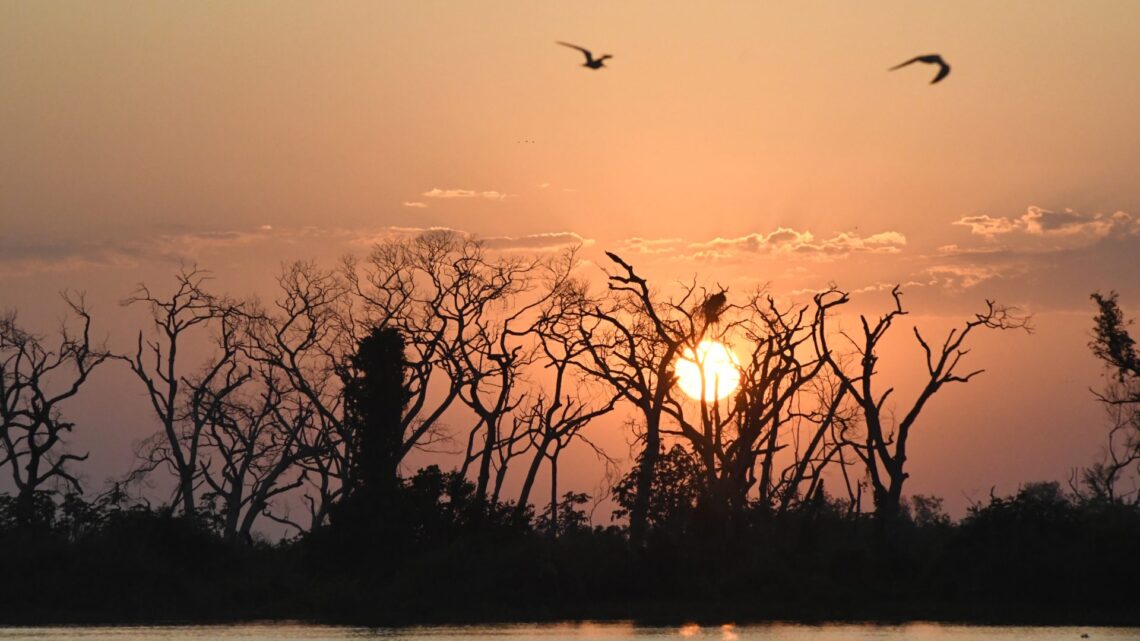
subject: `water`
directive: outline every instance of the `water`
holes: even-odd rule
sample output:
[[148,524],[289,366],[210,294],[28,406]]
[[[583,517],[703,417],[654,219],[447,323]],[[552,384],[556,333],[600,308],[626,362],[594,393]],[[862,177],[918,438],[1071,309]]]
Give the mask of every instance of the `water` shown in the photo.
[[948,625],[921,623],[897,625],[845,624],[808,625],[785,624],[659,627],[643,627],[627,623],[576,623],[520,625],[379,628],[303,625],[282,623],[209,626],[177,626],[0,628],[0,641],[59,641],[76,639],[87,641],[151,641],[160,639],[182,641],[238,640],[245,641],[330,641],[353,640],[416,641],[471,641],[499,639],[550,641],[582,639],[592,641],[850,641],[857,640],[910,641],[992,641],[996,640],[1059,641],[1080,641],[1086,633],[1088,641],[1117,640],[1140,640],[1140,628],[985,626]]

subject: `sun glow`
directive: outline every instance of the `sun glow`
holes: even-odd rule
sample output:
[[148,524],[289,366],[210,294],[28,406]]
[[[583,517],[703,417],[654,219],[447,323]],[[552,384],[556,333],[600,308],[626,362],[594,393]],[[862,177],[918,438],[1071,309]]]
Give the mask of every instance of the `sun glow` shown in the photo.
[[706,340],[698,344],[695,356],[692,348],[686,348],[676,364],[675,371],[678,378],[677,384],[686,395],[694,399],[716,400],[724,398],[736,391],[740,383],[739,359],[724,344],[716,341]]

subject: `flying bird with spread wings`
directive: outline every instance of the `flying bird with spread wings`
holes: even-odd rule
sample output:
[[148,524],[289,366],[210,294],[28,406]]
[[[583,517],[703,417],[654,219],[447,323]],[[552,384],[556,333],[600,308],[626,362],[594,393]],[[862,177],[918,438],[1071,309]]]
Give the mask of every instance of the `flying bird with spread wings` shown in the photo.
[[950,67],[939,54],[929,54],[917,56],[907,61],[888,69],[890,72],[912,64],[918,62],[929,64],[937,64],[939,67],[939,71],[930,84],[934,84],[939,82],[945,78],[950,72]]
[[612,58],[608,53],[597,58],[594,58],[593,54],[588,50],[582,47],[561,41],[556,41],[557,44],[578,50],[584,54],[586,61],[582,66],[595,70],[603,68],[605,60]]

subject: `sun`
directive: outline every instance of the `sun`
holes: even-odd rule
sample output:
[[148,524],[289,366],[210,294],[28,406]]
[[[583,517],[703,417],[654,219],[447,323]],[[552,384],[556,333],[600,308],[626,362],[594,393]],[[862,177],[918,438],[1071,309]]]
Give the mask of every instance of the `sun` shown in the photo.
[[716,400],[724,398],[736,391],[739,386],[741,377],[739,360],[723,343],[705,339],[697,346],[696,356],[691,348],[686,348],[676,364],[675,371],[678,378],[677,384],[686,395],[694,399]]

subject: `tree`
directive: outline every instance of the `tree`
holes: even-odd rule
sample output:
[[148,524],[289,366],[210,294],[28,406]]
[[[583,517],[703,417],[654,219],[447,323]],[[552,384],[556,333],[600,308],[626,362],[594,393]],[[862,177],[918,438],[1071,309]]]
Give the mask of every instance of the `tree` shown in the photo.
[[370,495],[390,493],[399,485],[398,469],[402,447],[402,420],[408,398],[405,386],[406,362],[404,352],[404,342],[398,330],[391,328],[374,328],[371,333],[361,340],[357,352],[351,357],[352,375],[344,380],[345,419],[355,437],[353,441],[356,450],[351,457],[352,467],[349,479],[349,492],[364,491]]
[[1137,354],[1134,340],[1127,329],[1131,324],[1120,309],[1116,292],[1105,295],[1095,293],[1091,295],[1099,310],[1094,319],[1094,336],[1089,345],[1095,356],[1104,363],[1108,376],[1104,389],[1094,393],[1103,406],[1110,423],[1107,441],[1100,459],[1081,473],[1083,483],[1091,498],[1112,501],[1125,500],[1130,494],[1132,503],[1140,506],[1140,494],[1135,487],[1126,491],[1121,487],[1131,471],[1131,480],[1135,481],[1140,475],[1140,358]]
[[[646,521],[648,526],[676,533],[682,532],[689,526],[701,493],[701,472],[699,463],[683,446],[676,444],[666,451],[662,446],[654,457],[654,469],[653,482],[646,496]],[[638,460],[633,467],[613,488],[615,499],[619,507],[614,513],[615,517],[629,517],[639,500],[642,461]]]
[[962,347],[974,329],[1021,329],[1031,331],[1028,317],[1018,315],[1016,309],[997,305],[988,299],[985,309],[958,329],[951,330],[941,345],[934,348],[924,339],[917,327],[912,328],[915,338],[925,353],[927,376],[919,393],[903,414],[903,418],[893,427],[884,419],[884,406],[894,390],[892,386],[880,393],[875,388],[879,346],[896,319],[908,313],[902,307],[900,287],[892,289],[894,308],[885,314],[872,326],[866,316],[860,315],[862,335],[858,340],[848,337],[858,352],[860,365],[855,373],[849,373],[826,344],[827,336],[823,336],[822,354],[829,360],[832,370],[858,405],[865,430],[861,440],[852,439],[846,442],[865,464],[873,492],[876,516],[884,523],[892,521],[899,515],[904,482],[909,476],[906,470],[907,449],[911,432],[927,402],[945,385],[951,383],[966,383],[985,370],[978,369],[965,374],[957,373],[958,365],[969,350]]
[[[263,379],[273,381],[282,394],[277,421],[281,425],[290,425],[296,435],[297,464],[303,487],[302,499],[308,507],[309,529],[325,524],[333,505],[342,497],[356,448],[354,435],[344,416],[343,383],[356,342],[356,325],[351,311],[349,286],[337,273],[320,269],[312,262],[298,261],[284,266],[277,278],[278,294],[266,308],[247,302],[245,314],[248,325],[248,358],[264,372]],[[302,529],[294,520],[273,514],[268,516]]]
[[512,438],[520,431],[527,440],[533,455],[521,488],[516,508],[516,518],[521,518],[527,509],[531,492],[541,465],[548,461],[550,473],[550,502],[547,520],[555,532],[559,531],[558,459],[564,449],[576,440],[586,442],[604,462],[611,463],[605,452],[582,434],[583,428],[595,419],[612,411],[618,397],[595,380],[580,375],[573,366],[589,349],[575,332],[583,313],[589,306],[585,283],[569,280],[557,291],[535,326],[541,352],[538,362],[548,373],[548,381],[534,396],[529,406],[515,417]]
[[[1111,292],[1106,296],[1096,293],[1090,295],[1098,307],[1098,313],[1094,318],[1094,338],[1090,343],[1090,347],[1096,356],[1108,366],[1119,380],[1125,381],[1140,378],[1140,359],[1135,348],[1135,342],[1126,329],[1132,322],[1125,319],[1123,313],[1118,304],[1118,296],[1116,292]],[[1140,402],[1140,388],[1130,391],[1127,402]]]
[[[812,495],[822,478],[822,469],[838,455],[838,441],[828,438],[844,399],[844,391],[815,385],[817,377],[826,372],[826,361],[819,338],[826,330],[826,319],[832,308],[847,303],[847,294],[831,289],[814,297],[814,307],[805,305],[780,309],[773,298],[757,291],[744,306],[733,309],[737,317],[699,335],[733,345],[749,346],[749,358],[741,368],[739,390],[725,402],[701,398],[697,402],[697,419],[690,418],[692,401],[670,401],[665,408],[678,425],[676,430],[664,430],[689,442],[702,464],[702,500],[706,514],[723,526],[742,514],[754,489],[759,506],[784,511],[804,496]],[[791,446],[791,456],[776,457]]]
[[394,239],[377,245],[363,264],[346,260],[344,275],[353,290],[363,321],[371,326],[394,328],[405,338],[408,370],[404,385],[408,403],[402,421],[401,460],[414,449],[430,449],[452,437],[442,429],[441,417],[458,402],[471,411],[473,418],[465,433],[460,473],[474,476],[477,502],[494,503],[499,499],[510,461],[530,445],[523,435],[528,401],[534,394],[525,373],[540,355],[535,329],[576,263],[573,249],[552,257],[538,257],[521,254],[493,254],[478,240],[452,231],[434,230],[409,238]]
[[[149,402],[161,426],[160,432],[143,443],[139,453],[143,466],[135,473],[146,474],[161,466],[167,466],[177,478],[171,506],[180,506],[183,516],[193,519],[196,514],[196,491],[200,482],[198,461],[203,423],[188,421],[184,409],[184,364],[179,352],[195,329],[204,330],[218,317],[219,301],[203,289],[209,275],[195,267],[181,269],[176,276],[176,288],[169,297],[161,298],[141,283],[134,294],[121,303],[125,306],[142,305],[149,309],[152,339],[144,339],[144,331],[138,332],[135,354],[117,355],[118,359],[126,363],[145,388]],[[216,359],[217,372],[205,374],[205,378],[212,378],[226,366],[226,359]]]
[[695,301],[699,294],[692,284],[676,299],[660,302],[650,288],[647,281],[636,273],[633,267],[615,254],[607,252],[609,259],[618,266],[617,273],[610,274],[607,283],[611,295],[605,303],[596,302],[583,312],[577,329],[579,339],[586,350],[576,364],[583,372],[611,385],[620,399],[633,405],[641,416],[637,424],[645,430],[639,436],[643,445],[637,460],[636,488],[630,493],[632,502],[629,508],[630,536],[635,545],[642,544],[649,522],[649,511],[658,455],[662,448],[662,423],[676,379],[674,367],[677,358],[687,345],[695,349],[708,325],[706,320],[697,321],[699,306],[706,300]]
[[78,493],[82,491],[78,478],[68,469],[69,463],[86,460],[87,455],[74,454],[66,450],[66,436],[73,431],[75,424],[63,418],[62,405],[78,393],[93,371],[109,357],[103,348],[91,345],[91,317],[81,296],[75,297],[64,294],[63,298],[72,314],[79,319],[79,330],[74,329],[65,321],[60,330],[57,344],[48,344],[46,338],[28,332],[18,326],[16,312],[11,312],[0,317],[0,469],[9,465],[16,491],[15,518],[18,525],[25,527],[36,525],[37,505],[50,483],[58,480]]
[[[638,408],[643,446],[639,460],[637,488],[629,493],[630,533],[635,542],[641,538],[646,526],[657,451],[664,447],[662,437],[674,437],[688,445],[700,468],[698,489],[704,515],[725,527],[745,510],[755,489],[762,504],[787,509],[799,496],[806,483],[813,490],[822,478],[821,469],[838,457],[839,445],[833,434],[845,392],[840,388],[831,396],[804,403],[803,393],[819,391],[811,383],[827,369],[821,340],[829,310],[848,301],[845,294],[833,289],[816,296],[812,305],[779,309],[773,298],[757,291],[744,306],[730,305],[724,288],[711,293],[690,283],[671,298],[658,297],[628,263],[612,253],[608,257],[621,268],[609,278],[610,300],[605,305],[594,303],[583,313],[578,332],[583,349],[577,364],[584,372],[611,385],[619,398]],[[741,369],[741,388],[727,399],[703,398],[692,400],[675,393],[675,367],[680,356],[700,361],[704,342],[749,346],[750,359]],[[777,465],[777,453],[792,444],[794,456]]]

